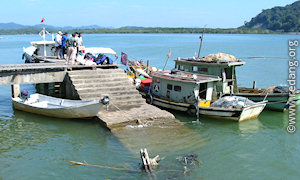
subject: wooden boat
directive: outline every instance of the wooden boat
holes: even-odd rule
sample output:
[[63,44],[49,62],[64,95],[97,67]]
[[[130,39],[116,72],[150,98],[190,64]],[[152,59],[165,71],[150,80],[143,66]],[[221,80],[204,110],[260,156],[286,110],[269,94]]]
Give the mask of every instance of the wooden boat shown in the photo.
[[[283,111],[289,108],[288,104],[291,100],[288,93],[276,93],[269,91],[265,89],[247,88],[239,87],[237,86],[236,67],[244,65],[246,63],[231,55],[227,55],[222,53],[214,54],[201,58],[194,57],[192,58],[175,58],[175,69],[178,70],[198,74],[205,74],[217,76],[221,77],[222,81],[218,82],[216,90],[219,95],[221,96],[225,94],[232,94],[236,96],[241,96],[246,97],[251,100],[255,102],[259,102],[264,100],[268,101],[266,109],[278,111]],[[300,93],[297,93],[295,99],[297,105],[300,104]]]
[[35,93],[37,94],[33,94],[25,101],[18,97],[16,98],[12,98],[14,108],[20,110],[32,113],[53,117],[62,118],[83,118],[92,117],[96,116],[100,109],[109,102],[109,98],[107,96],[100,100],[85,101],[79,100],[70,100],[52,97]]
[[[237,121],[241,121],[257,117],[263,110],[266,104],[266,102],[255,103],[243,97],[239,97],[235,96],[230,98],[240,99],[236,105],[228,106],[218,106],[211,103],[214,96],[217,82],[221,80],[220,78],[216,76],[193,74],[192,73],[180,72],[161,71],[151,73],[152,81],[151,90],[147,93],[143,92],[140,93],[146,98],[147,103],[156,105],[162,107],[186,112],[191,115],[195,115],[199,114],[222,119],[227,119]],[[221,101],[229,97],[224,97],[214,102]],[[245,101],[243,105],[238,103]]]
[[281,92],[283,93],[277,93],[272,91],[272,89],[266,89],[240,88],[239,87],[238,92],[234,93],[234,95],[246,97],[251,100],[255,102],[258,102],[264,100],[264,99],[268,101],[266,108],[267,109],[277,111],[283,111],[289,109],[289,105],[288,105],[290,101],[294,100],[296,101],[296,105],[299,105],[300,101],[300,93],[298,92],[296,92],[296,97],[294,98],[290,98],[289,93]]

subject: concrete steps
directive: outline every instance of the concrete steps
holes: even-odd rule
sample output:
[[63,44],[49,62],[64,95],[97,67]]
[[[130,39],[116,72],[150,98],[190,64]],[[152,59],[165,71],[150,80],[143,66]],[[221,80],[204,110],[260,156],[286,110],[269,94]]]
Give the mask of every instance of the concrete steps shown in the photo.
[[111,74],[90,74],[74,75],[70,74],[70,77],[76,78],[76,80],[80,80],[84,79],[82,80],[89,79],[98,79],[99,77],[104,78],[113,78],[117,77],[122,78],[127,78],[125,73],[117,73],[113,74],[113,73]]
[[86,70],[70,71],[67,73],[70,75],[81,75],[85,74],[86,75],[90,74],[92,75],[96,73],[97,74],[109,74],[113,73],[113,74],[117,73],[121,73],[125,74],[123,69],[118,68],[116,69],[104,69],[90,70]]
[[113,81],[103,82],[98,84],[92,83],[87,84],[83,83],[75,83],[76,86],[79,91],[79,89],[92,88],[96,88],[107,87],[111,87],[115,85],[116,83],[120,86],[124,86],[128,85],[128,81],[120,80],[122,81]]
[[117,92],[124,91],[122,92],[134,91],[135,93],[136,89],[135,87],[131,87],[130,85],[130,87],[126,86],[122,85],[124,86],[102,86],[98,87],[92,86],[94,87],[89,86],[85,86],[85,87],[78,88],[78,86],[76,86],[77,88],[77,92],[81,94],[84,93],[89,93],[96,92],[94,93],[101,92],[99,93],[104,92],[108,92],[106,91],[113,92]]
[[107,78],[100,78],[102,77],[95,78],[89,79],[91,78],[82,79],[78,79],[75,77],[70,77],[74,79],[75,80],[72,80],[74,84],[96,84],[106,82],[111,82],[126,81],[130,82],[126,76],[125,77],[121,77]]
[[106,95],[110,97],[111,103],[112,105],[120,107],[145,104],[145,101],[136,89],[132,83],[126,76],[123,70],[118,68],[116,69],[108,69],[86,70],[81,70],[71,71],[67,73],[80,99],[85,100],[101,99]]

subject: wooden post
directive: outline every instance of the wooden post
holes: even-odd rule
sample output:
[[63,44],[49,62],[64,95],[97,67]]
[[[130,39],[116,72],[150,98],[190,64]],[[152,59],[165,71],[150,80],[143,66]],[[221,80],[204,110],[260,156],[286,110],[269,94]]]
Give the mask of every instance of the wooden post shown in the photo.
[[15,98],[19,96],[20,92],[20,85],[18,84],[13,84],[12,86],[11,84],[12,96],[14,98]]
[[149,74],[150,70],[149,71],[150,61],[151,60],[147,60],[147,69],[146,73]]
[[196,111],[197,115],[196,113],[197,119],[197,123],[199,120],[199,100],[200,98],[198,94],[197,99]]
[[253,89],[256,89],[256,81],[253,81]]
[[152,168],[149,156],[146,147],[143,151],[143,149],[140,150],[140,154],[143,165],[143,166],[145,169],[145,170],[148,174],[152,173]]
[[144,152],[146,161],[149,171],[152,172],[152,168],[149,156],[146,148],[145,147]]

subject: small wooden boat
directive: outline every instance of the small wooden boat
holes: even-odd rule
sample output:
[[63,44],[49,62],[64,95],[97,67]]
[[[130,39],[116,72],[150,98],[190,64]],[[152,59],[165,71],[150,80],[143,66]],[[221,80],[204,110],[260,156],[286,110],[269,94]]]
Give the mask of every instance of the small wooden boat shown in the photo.
[[240,92],[234,93],[234,95],[246,97],[251,100],[255,102],[258,102],[263,100],[267,100],[268,102],[266,108],[270,110],[279,111],[289,110],[289,102],[293,100],[297,101],[296,102],[296,105],[299,105],[300,101],[300,93],[298,92],[296,92],[296,96],[297,97],[293,98],[290,97],[288,92],[280,92],[282,93],[277,92],[273,92],[273,90],[268,88],[269,89],[258,89],[248,88],[242,87],[244,88],[238,88],[238,91]]
[[14,108],[20,110],[32,113],[53,117],[62,118],[82,118],[93,117],[97,115],[97,114],[103,106],[109,103],[109,98],[106,96],[100,100],[84,101],[80,100],[70,100],[52,97],[36,93],[31,95],[29,99],[24,100],[18,97],[16,98],[12,98]]
[[152,80],[151,88],[148,93],[142,92],[141,93],[146,99],[147,103],[156,105],[162,107],[186,112],[191,115],[196,115],[198,114],[203,115],[236,121],[241,121],[258,117],[266,105],[266,101],[255,103],[244,97],[230,96],[221,98],[211,104],[211,102],[215,93],[216,85],[220,78],[216,76],[194,74],[183,72],[169,72],[165,71],[163,72],[154,72],[151,74]]

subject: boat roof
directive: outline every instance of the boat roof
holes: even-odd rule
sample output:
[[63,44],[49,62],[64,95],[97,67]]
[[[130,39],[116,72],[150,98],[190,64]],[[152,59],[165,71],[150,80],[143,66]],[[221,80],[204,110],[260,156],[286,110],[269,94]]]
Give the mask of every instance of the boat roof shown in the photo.
[[217,76],[208,75],[200,74],[196,74],[178,71],[170,72],[172,71],[155,71],[157,72],[152,72],[151,76],[154,78],[165,79],[176,81],[187,82],[197,84],[209,82],[221,81],[221,78]]
[[152,83],[152,79],[151,78],[147,78],[145,79],[141,79],[141,83],[145,84],[148,83]]
[[227,61],[223,60],[225,61],[219,60],[221,61],[205,61],[200,59],[192,58],[177,58],[173,60],[177,63],[178,62],[179,62],[187,64],[196,65],[204,65],[221,66],[241,66],[245,64],[246,63],[242,61],[238,59],[239,60],[233,61]]
[[30,41],[31,45],[40,45],[49,44],[53,44],[54,46],[55,42],[56,41],[31,41],[31,43]]
[[85,47],[85,53],[100,54],[100,53],[105,54],[109,54],[116,55],[116,53],[113,49],[109,48],[99,47]]

